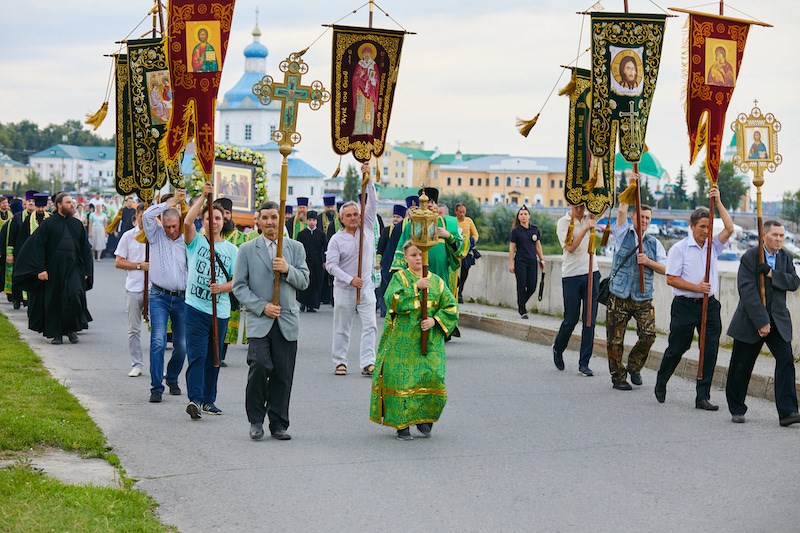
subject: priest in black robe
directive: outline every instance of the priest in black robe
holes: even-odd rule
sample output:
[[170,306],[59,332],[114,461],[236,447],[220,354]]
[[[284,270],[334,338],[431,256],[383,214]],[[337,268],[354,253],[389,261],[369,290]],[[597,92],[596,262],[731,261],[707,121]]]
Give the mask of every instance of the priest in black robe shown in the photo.
[[72,344],[79,342],[76,332],[88,328],[88,322],[92,320],[86,304],[86,291],[91,289],[93,280],[93,266],[92,255],[86,232],[80,220],[74,217],[75,206],[72,197],[65,193],[58,193],[55,202],[56,211],[40,225],[37,231],[27,240],[16,258],[13,281],[29,293],[29,329],[42,333],[55,344],[62,344],[64,334]]
[[[46,211],[48,195],[32,190],[25,192],[25,210],[15,214],[10,222],[7,239],[8,253],[11,257],[11,265],[16,264],[16,257],[30,236],[37,230],[39,226],[49,214]],[[13,273],[12,276],[12,300],[14,309],[19,309],[21,304],[27,306],[27,301],[25,301],[22,288],[13,283]]]
[[320,307],[325,282],[323,266],[327,244],[327,239],[324,232],[317,225],[318,216],[316,211],[308,211],[306,215],[307,227],[300,231],[296,239],[304,246],[306,253],[306,260],[310,275],[310,284],[305,290],[297,292],[297,299],[300,304],[300,311],[315,312]]

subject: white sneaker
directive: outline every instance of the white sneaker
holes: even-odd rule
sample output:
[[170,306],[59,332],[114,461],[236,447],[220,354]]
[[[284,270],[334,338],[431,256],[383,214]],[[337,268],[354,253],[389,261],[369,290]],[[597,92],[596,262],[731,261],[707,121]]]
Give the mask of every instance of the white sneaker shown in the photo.
[[133,367],[129,373],[128,372],[128,376],[133,377],[137,377],[142,375],[142,371],[140,367]]

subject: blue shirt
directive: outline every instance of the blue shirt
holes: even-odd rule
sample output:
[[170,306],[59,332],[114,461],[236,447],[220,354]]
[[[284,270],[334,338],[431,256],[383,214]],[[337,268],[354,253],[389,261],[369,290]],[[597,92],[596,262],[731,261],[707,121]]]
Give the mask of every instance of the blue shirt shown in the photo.
[[776,259],[778,251],[777,250],[774,254],[770,254],[766,248],[767,247],[764,247],[765,259],[766,262],[771,269],[775,269],[776,261]]
[[[188,277],[185,296],[185,303],[202,312],[212,315],[212,308],[210,286],[210,248],[208,240],[205,236],[198,233],[190,244],[186,245],[186,251],[188,267]],[[236,246],[226,241],[215,242],[215,254],[221,261],[230,276],[232,276],[237,252]],[[230,318],[230,304],[229,293],[225,292],[217,295],[217,317],[223,319]],[[227,283],[227,279],[216,259],[214,262],[216,283],[221,284]]]

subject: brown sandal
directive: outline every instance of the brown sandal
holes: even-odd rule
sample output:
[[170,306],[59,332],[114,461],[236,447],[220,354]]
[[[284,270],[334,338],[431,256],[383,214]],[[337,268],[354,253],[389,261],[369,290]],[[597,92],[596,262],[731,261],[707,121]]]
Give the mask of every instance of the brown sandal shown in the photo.
[[340,364],[336,367],[335,371],[335,375],[346,375],[347,373],[347,369],[346,365],[342,364]]
[[371,364],[363,368],[361,374],[365,376],[372,376],[373,374],[374,369],[374,365]]

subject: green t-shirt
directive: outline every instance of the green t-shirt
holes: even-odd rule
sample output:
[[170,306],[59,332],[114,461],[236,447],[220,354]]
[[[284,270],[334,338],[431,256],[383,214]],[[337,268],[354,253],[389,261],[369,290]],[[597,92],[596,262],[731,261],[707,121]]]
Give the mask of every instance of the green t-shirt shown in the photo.
[[[208,240],[205,236],[198,233],[192,242],[186,246],[188,272],[187,287],[185,295],[185,303],[211,316],[212,308],[210,287],[210,248]],[[215,253],[221,261],[228,273],[232,276],[238,250],[234,245],[226,241],[215,242]],[[229,293],[225,292],[217,295],[217,317],[225,319],[230,317],[230,304]],[[227,279],[217,261],[214,261],[216,281],[219,284],[227,283]]]

